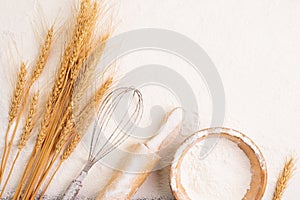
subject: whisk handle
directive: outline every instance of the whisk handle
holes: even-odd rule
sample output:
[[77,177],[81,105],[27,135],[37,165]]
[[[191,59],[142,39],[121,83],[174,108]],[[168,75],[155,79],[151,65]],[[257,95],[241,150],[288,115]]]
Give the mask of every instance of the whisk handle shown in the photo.
[[62,200],[74,200],[75,198],[78,194],[80,190],[83,186],[82,183],[84,179],[87,175],[88,174],[87,171],[83,170],[75,180],[73,180],[64,194],[62,198]]

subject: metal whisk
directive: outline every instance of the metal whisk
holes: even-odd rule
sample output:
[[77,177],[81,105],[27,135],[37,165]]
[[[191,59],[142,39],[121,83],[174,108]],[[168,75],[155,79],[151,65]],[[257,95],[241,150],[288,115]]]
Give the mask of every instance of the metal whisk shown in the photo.
[[[94,122],[94,126],[90,143],[89,153],[88,160],[84,168],[76,179],[72,181],[67,190],[63,195],[62,200],[68,200],[75,199],[83,185],[82,184],[83,179],[87,176],[89,170],[99,161],[108,155],[117,148],[121,145],[130,137],[130,133],[138,123],[142,115],[143,109],[143,102],[141,93],[137,89],[133,88],[124,87],[116,89],[108,94],[104,99],[100,106],[99,111]],[[126,97],[128,97],[128,103],[125,108],[121,101],[126,100]],[[112,119],[115,117],[113,116],[118,117],[118,121]],[[131,108],[132,112],[129,113],[129,108]]]

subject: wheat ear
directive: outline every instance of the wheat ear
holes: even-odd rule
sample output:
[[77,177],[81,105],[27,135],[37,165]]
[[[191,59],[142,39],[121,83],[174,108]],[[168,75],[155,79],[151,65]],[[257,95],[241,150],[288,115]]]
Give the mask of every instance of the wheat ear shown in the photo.
[[64,145],[65,145],[68,138],[72,132],[72,131],[74,127],[74,120],[72,118],[67,121],[66,125],[62,131],[62,132],[58,141],[56,144],[55,151],[56,154],[59,154],[61,151]]
[[34,118],[37,111],[37,107],[39,95],[39,92],[38,92],[32,97],[29,110],[24,127],[23,128],[22,134],[21,134],[18,146],[19,151],[21,151],[25,146],[28,140],[29,139],[33,129],[35,125],[35,121]]
[[105,82],[96,92],[94,96],[94,102],[96,106],[99,105],[100,102],[105,94],[111,86],[113,82],[113,77],[109,77]]
[[66,160],[68,157],[69,159],[69,157],[75,149],[80,141],[81,138],[79,134],[75,131],[73,132],[75,132],[73,137],[72,138],[72,139],[67,147],[63,153],[62,157],[61,158],[62,160]]
[[296,168],[295,167],[295,159],[296,158],[292,157],[286,161],[284,167],[279,176],[277,182],[275,190],[273,197],[273,200],[281,200],[285,190],[287,189],[288,183],[292,177],[294,173]]
[[24,90],[25,88],[27,71],[25,63],[22,63],[20,67],[19,75],[18,76],[17,83],[10,106],[9,115],[9,124],[11,124],[16,117],[17,114],[21,104],[22,98],[24,94]]
[[54,30],[53,26],[48,30],[43,46],[42,44],[41,49],[39,53],[38,58],[33,70],[31,77],[31,85],[39,78],[41,74],[44,69],[48,59],[50,53],[50,49],[53,41],[53,34]]

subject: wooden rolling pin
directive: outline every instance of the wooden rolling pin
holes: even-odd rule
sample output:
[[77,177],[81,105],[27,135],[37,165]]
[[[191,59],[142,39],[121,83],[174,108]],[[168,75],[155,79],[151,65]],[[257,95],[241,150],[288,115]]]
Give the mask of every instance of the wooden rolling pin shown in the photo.
[[[168,140],[178,133],[181,127],[183,115],[181,108],[176,108],[166,116],[165,122],[156,135],[149,140],[145,143],[140,143],[135,145],[133,153],[137,154],[141,154],[143,155],[142,159],[139,159],[135,156],[130,156],[125,160],[124,165],[121,171],[116,171],[106,186],[102,190],[98,195],[97,200],[130,200],[149,175],[156,165],[160,159],[159,155],[156,153],[164,147],[171,140]],[[130,173],[130,172],[134,166],[134,169],[138,169],[139,173]]]

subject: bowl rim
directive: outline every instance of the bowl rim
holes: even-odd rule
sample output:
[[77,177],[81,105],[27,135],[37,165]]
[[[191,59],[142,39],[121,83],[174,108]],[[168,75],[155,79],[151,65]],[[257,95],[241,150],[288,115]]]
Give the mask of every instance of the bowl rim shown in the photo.
[[260,200],[263,196],[265,192],[267,183],[267,167],[265,159],[262,153],[256,144],[248,137],[244,134],[236,130],[228,128],[220,127],[214,128],[209,128],[194,132],[194,133],[183,142],[177,150],[175,154],[171,165],[170,174],[170,184],[172,191],[174,195],[177,200],[191,200],[181,183],[180,176],[180,167],[183,160],[186,154],[190,149],[192,147],[199,142],[211,137],[228,139],[233,142],[237,144],[240,149],[244,151],[244,152],[250,161],[251,166],[252,176],[250,187],[247,191],[246,196],[242,199],[251,199]]

